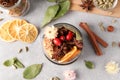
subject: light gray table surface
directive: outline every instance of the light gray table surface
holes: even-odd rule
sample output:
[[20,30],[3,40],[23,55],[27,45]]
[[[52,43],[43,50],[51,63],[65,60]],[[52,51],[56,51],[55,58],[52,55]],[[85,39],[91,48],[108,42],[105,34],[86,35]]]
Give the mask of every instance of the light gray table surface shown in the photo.
[[[31,80],[50,80],[48,79],[54,76],[57,76],[61,78],[61,80],[64,80],[63,72],[70,69],[75,70],[77,74],[77,79],[75,80],[120,80],[120,73],[113,75],[109,74],[106,72],[104,67],[106,63],[112,60],[117,62],[120,63],[120,47],[112,47],[111,44],[112,41],[120,42],[120,19],[116,18],[109,17],[92,14],[70,11],[65,16],[60,18],[60,19],[54,21],[49,24],[50,25],[57,23],[69,23],[77,27],[82,33],[84,42],[84,46],[83,51],[81,55],[78,60],[71,64],[62,66],[54,64],[47,59],[44,55],[44,53],[42,49],[42,42],[43,30],[45,29],[41,29],[36,41],[34,43],[30,44],[28,44],[18,41],[10,43],[4,42],[0,40],[0,80],[25,80],[23,77],[22,72],[23,74],[24,69],[17,69],[17,70],[12,67],[7,67],[3,66],[3,62],[8,59],[15,57],[17,57],[26,67],[32,64],[43,63],[43,67],[41,73],[35,78]],[[28,20],[30,23],[35,24],[40,30],[40,25],[44,15],[45,11],[49,5],[52,5],[52,3],[50,3],[45,0],[31,0],[31,6],[30,10],[27,15],[23,16],[25,17],[20,17],[20,18]],[[101,56],[96,56],[94,51],[88,39],[86,32],[80,28],[78,26],[80,22],[87,22],[92,30],[106,41],[109,43],[109,47],[105,48],[101,47],[104,54]],[[115,27],[115,31],[111,33],[107,32],[102,32],[98,26],[99,21],[100,22],[104,22],[104,26],[106,27],[110,25],[116,26]],[[84,64],[84,60],[89,60],[95,63],[95,69],[89,70]],[[4,14],[0,14],[0,18],[4,18],[4,20],[0,22],[0,25],[6,21],[15,18]],[[23,47],[28,46],[29,48],[29,52],[25,52],[25,50],[20,54],[18,54],[18,50],[21,48],[25,48]],[[115,19],[118,21],[116,23],[112,23],[112,20]]]

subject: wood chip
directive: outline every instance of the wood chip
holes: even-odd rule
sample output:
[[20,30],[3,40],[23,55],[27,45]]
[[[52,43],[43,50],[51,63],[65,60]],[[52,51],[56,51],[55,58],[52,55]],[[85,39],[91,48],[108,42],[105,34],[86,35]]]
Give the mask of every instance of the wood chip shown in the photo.
[[103,27],[103,22],[101,22],[97,25],[100,27],[101,31],[106,31],[104,25]]
[[112,43],[112,47],[116,47],[117,46],[117,42],[113,41]]
[[28,46],[25,47],[27,53],[29,50]]
[[20,53],[24,50],[22,49],[20,49],[19,52]]

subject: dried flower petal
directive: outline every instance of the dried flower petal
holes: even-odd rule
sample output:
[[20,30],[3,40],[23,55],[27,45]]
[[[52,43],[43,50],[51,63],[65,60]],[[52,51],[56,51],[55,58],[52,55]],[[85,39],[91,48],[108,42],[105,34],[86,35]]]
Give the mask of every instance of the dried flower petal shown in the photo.
[[65,78],[65,80],[75,80],[76,78],[76,74],[74,70],[66,70],[63,74]]
[[45,31],[45,37],[47,37],[49,39],[54,39],[56,37],[57,37],[58,32],[57,34],[58,28],[56,28],[53,26],[51,27],[47,27]]

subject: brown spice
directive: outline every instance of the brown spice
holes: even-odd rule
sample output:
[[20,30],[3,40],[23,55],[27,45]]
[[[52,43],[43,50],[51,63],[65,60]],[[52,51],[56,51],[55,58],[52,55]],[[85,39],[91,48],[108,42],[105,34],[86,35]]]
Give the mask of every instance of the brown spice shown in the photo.
[[93,6],[94,8],[93,1],[91,0],[81,0],[82,2],[83,3],[79,6],[82,7],[84,9],[86,9],[86,11],[92,10]]
[[22,49],[20,49],[19,52],[20,53],[24,50]]
[[108,32],[113,32],[114,31],[114,27],[112,26],[108,26],[107,29]]
[[26,46],[25,48],[27,53],[29,50],[29,48]]
[[114,40],[112,43],[112,47],[116,47],[117,45],[117,44]]
[[88,23],[82,22],[81,22],[79,26],[83,28],[88,34],[90,38],[90,40],[97,55],[100,56],[102,55],[102,51],[99,46],[94,35],[93,34],[93,33],[87,24]]

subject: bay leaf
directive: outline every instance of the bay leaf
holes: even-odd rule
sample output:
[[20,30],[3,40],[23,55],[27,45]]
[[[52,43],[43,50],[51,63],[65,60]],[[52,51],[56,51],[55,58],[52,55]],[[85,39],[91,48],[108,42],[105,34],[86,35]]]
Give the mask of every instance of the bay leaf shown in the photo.
[[49,6],[45,14],[44,18],[42,22],[41,27],[43,27],[47,24],[54,18],[57,13],[59,9],[59,5],[58,4],[54,4],[56,5]]
[[85,64],[88,69],[93,69],[94,67],[94,66],[93,62],[89,61],[86,61],[85,59]]
[[32,65],[27,67],[23,73],[23,77],[26,79],[32,79],[36,77],[41,71],[42,68],[42,64],[34,64]]
[[69,11],[70,5],[70,0],[66,0],[63,2],[59,3],[60,7],[60,9],[54,19],[57,19],[63,16]]

